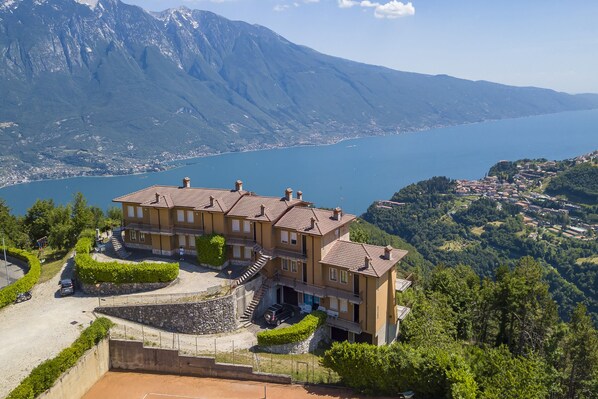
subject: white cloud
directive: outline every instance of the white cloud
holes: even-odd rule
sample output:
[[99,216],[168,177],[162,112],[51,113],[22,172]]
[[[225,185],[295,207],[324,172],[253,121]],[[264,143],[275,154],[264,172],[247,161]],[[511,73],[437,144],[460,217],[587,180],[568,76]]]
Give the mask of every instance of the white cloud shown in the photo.
[[278,4],[273,7],[273,10],[277,12],[281,12],[286,10],[291,7],[289,4]]
[[350,8],[355,6],[359,6],[365,8],[374,8],[374,16],[381,19],[385,18],[394,19],[406,16],[411,16],[415,14],[415,8],[411,2],[406,3],[406,4],[396,0],[391,0],[384,4],[368,0],[357,1],[355,0],[338,0],[338,8]]

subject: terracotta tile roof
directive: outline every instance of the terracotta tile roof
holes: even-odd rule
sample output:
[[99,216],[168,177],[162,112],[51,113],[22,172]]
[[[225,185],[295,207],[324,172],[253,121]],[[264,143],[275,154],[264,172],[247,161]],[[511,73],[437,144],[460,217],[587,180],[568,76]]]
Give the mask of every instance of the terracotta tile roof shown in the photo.
[[[319,263],[340,267],[355,273],[373,276],[380,277],[390,270],[398,262],[407,254],[407,251],[391,248],[391,260],[384,259],[385,247],[338,240]],[[370,259],[367,266],[365,260],[367,256]]]
[[[259,221],[265,221],[274,222],[280,218],[290,207],[305,204],[305,201],[294,199],[288,201],[284,198],[260,196],[251,194],[242,197],[232,208],[228,213],[227,216],[246,218],[250,220]],[[264,204],[264,213],[262,216],[261,207]]]
[[[224,213],[230,210],[241,197],[248,193],[245,191],[240,191],[219,189],[197,188],[185,188],[173,186],[164,186],[154,185],[136,192],[116,198],[112,201],[117,202],[135,203],[142,206],[166,208],[182,207],[208,211]],[[214,197],[212,206],[210,197]]]
[[[347,214],[343,214],[340,221],[333,219],[333,211],[316,208],[299,207],[295,207],[285,214],[275,225],[275,227],[297,231],[306,234],[322,236],[355,219],[356,215]],[[312,229],[311,220],[313,217],[315,221],[314,226]]]

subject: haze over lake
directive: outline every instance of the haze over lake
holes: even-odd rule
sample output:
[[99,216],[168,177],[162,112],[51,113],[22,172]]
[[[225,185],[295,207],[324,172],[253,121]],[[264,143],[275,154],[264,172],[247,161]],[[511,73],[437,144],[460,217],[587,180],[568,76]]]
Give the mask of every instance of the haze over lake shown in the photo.
[[183,166],[165,172],[115,177],[86,177],[28,183],[0,189],[0,198],[5,199],[15,214],[23,214],[37,198],[52,198],[59,204],[70,200],[74,192],[81,191],[91,204],[106,208],[112,205],[111,200],[116,197],[154,184],[180,185],[183,177],[189,176],[193,187],[233,188],[237,179],[243,180],[245,189],[264,195],[282,196],[285,188],[303,191],[305,199],[323,207],[341,206],[345,211],[361,215],[374,200],[388,198],[405,185],[434,176],[442,175],[457,179],[476,179],[484,176],[490,166],[500,160],[514,160],[525,158],[565,159],[598,149],[598,110],[547,115],[518,119],[487,122],[392,136],[365,138],[345,141],[331,146],[305,147],[227,154],[185,161]]

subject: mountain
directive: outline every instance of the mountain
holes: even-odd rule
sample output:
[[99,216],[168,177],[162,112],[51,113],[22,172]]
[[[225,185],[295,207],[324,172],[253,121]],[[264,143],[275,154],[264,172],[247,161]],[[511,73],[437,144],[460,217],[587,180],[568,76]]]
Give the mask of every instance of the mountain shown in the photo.
[[127,172],[166,160],[203,154],[299,144],[331,142],[342,138],[417,130],[434,127],[598,107],[598,97],[593,95],[575,96],[544,89],[514,87],[485,82],[476,82],[449,77],[407,73],[332,57],[292,43],[264,27],[226,19],[209,12],[180,8],[154,13],[113,0],[0,0],[0,161],[5,179],[9,173],[42,177],[49,174]]

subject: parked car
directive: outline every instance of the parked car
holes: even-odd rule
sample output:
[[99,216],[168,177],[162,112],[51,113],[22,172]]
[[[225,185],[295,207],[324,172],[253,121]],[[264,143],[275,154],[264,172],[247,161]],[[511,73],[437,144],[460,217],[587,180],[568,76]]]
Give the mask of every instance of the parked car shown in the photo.
[[265,313],[264,317],[267,323],[273,325],[279,325],[283,322],[295,315],[295,309],[291,305],[285,304],[276,304],[269,307]]
[[16,299],[15,298],[15,303],[18,303],[29,300],[32,298],[32,295],[30,291],[26,291],[28,292],[18,293]]
[[62,297],[70,295],[72,295],[75,293],[75,289],[74,284],[72,279],[64,279],[59,282],[60,287],[60,294]]

